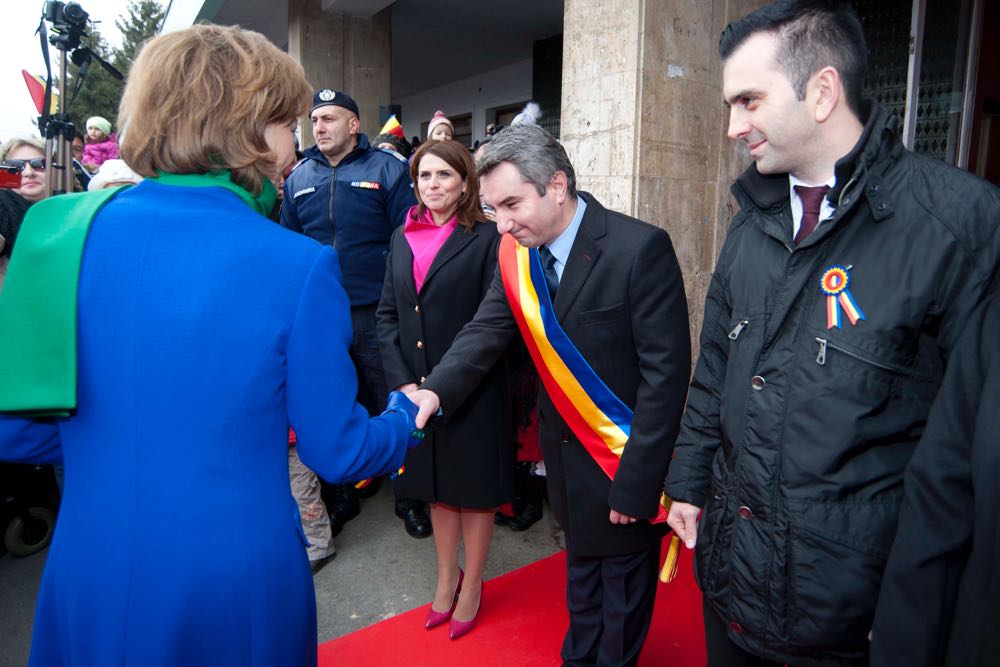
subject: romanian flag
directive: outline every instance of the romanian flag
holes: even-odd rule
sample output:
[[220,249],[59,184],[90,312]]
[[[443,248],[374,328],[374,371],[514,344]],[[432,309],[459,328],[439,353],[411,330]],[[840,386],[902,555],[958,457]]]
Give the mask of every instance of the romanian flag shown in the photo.
[[[513,314],[545,388],[561,416],[577,437],[587,452],[610,479],[614,479],[629,437],[633,413],[603,382],[565,333],[555,316],[537,249],[528,249],[518,244],[513,237],[505,234],[500,243],[499,263],[506,294]],[[675,534],[671,540],[667,558],[661,577],[664,581],[672,580],[675,574],[680,541]],[[658,512],[652,523],[665,522],[670,501],[664,494],[660,499]]]
[[[45,81],[41,77],[31,74],[22,68],[22,74],[37,111],[40,115],[43,109],[45,88]],[[58,110],[58,93],[53,87],[50,108],[50,113],[56,113]]]
[[401,125],[394,114],[389,117],[389,118],[378,134],[391,134],[401,139],[405,139],[405,133]]

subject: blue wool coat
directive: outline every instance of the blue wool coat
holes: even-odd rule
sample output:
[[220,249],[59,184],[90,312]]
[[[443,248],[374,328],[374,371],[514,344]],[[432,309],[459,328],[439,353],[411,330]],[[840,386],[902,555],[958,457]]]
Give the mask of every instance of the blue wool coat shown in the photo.
[[361,479],[399,467],[405,455],[408,430],[400,414],[372,418],[355,402],[356,376],[347,352],[352,330],[334,251],[258,216],[233,193],[221,188],[179,187],[147,181],[118,195],[96,216],[86,242],[79,284],[78,335],[78,409],[72,417],[49,422],[0,417],[0,460],[65,464],[65,494],[37,603],[31,666],[80,666],[315,665],[316,627],[314,592],[296,505],[290,493],[287,463],[287,429],[294,426],[302,461],[330,481]]

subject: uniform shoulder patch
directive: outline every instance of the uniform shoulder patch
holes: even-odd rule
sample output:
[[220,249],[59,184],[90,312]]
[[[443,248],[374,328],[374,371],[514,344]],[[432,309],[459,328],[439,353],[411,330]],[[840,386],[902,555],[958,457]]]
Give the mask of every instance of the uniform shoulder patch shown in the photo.
[[391,149],[383,148],[377,148],[377,150],[390,155],[394,157],[398,160],[405,163],[407,162],[407,158],[406,158],[396,151]]

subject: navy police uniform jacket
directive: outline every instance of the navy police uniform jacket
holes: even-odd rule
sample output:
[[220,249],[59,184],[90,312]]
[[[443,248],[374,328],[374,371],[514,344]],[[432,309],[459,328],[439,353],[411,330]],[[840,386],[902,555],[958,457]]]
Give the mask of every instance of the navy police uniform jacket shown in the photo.
[[336,249],[342,272],[342,282],[352,308],[375,305],[380,297],[391,235],[415,201],[405,159],[395,154],[371,147],[365,134],[359,134],[358,145],[336,165],[331,165],[316,145],[304,151],[305,157],[286,179],[280,217],[281,224]]

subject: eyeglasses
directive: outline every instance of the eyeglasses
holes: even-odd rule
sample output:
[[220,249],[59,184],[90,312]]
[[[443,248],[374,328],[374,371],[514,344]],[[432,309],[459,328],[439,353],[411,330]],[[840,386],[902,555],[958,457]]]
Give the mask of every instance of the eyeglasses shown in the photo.
[[38,171],[43,171],[46,166],[46,160],[43,158],[35,158],[30,160],[18,159],[9,159],[3,162],[3,166],[8,167],[13,167],[19,172],[23,171],[25,166],[30,165],[33,170]]

